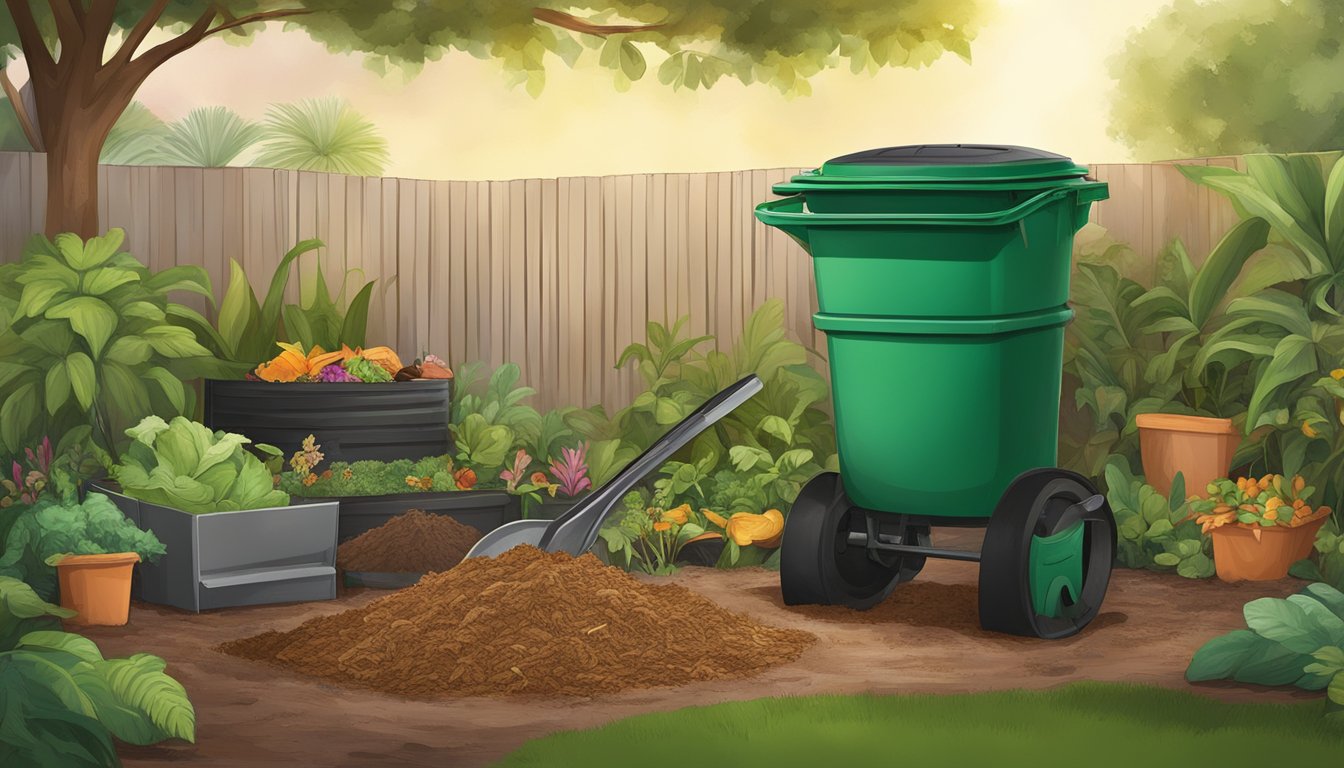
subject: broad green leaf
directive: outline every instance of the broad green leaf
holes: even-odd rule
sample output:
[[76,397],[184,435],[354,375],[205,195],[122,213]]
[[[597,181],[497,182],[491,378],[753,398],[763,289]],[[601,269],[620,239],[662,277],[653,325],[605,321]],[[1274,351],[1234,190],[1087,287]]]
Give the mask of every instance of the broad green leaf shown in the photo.
[[1255,296],[1236,299],[1228,305],[1228,314],[1237,317],[1271,324],[1283,329],[1287,333],[1310,337],[1312,333],[1311,320],[1301,299],[1283,291],[1270,289]]
[[44,316],[49,319],[65,319],[69,321],[71,329],[87,341],[94,358],[100,358],[104,346],[116,330],[118,323],[118,318],[114,310],[101,300],[93,297],[82,296],[67,300],[47,310]]
[[190,330],[179,326],[168,325],[145,329],[141,334],[157,353],[167,358],[210,357],[210,351],[201,345]]
[[69,672],[48,653],[19,650],[14,650],[2,657],[5,663],[19,669],[24,677],[37,682],[55,695],[68,710],[89,717],[96,717],[96,711],[92,701],[82,690]]
[[203,296],[213,303],[213,292],[208,274],[203,267],[192,265],[179,265],[162,270],[152,275],[144,281],[145,288],[155,292],[164,294],[176,291],[185,291],[195,293]]
[[148,360],[154,354],[154,349],[145,337],[136,335],[123,335],[114,340],[109,347],[105,359],[117,362],[127,366],[136,366]]
[[11,452],[19,452],[27,443],[28,434],[39,411],[44,405],[39,400],[36,382],[27,382],[13,389],[0,407],[0,439]]
[[69,654],[81,661],[93,663],[103,661],[103,657],[94,642],[80,635],[61,631],[36,631],[25,634],[19,641],[18,648],[37,651],[48,650]]
[[1247,626],[1262,637],[1278,643],[1297,654],[1309,654],[1324,646],[1332,644],[1332,638],[1328,629],[1321,626],[1299,605],[1287,600],[1272,598],[1261,598],[1247,603],[1243,610]]
[[274,340],[274,332],[280,320],[280,315],[284,292],[290,276],[291,265],[298,257],[322,247],[322,241],[315,239],[309,239],[300,242],[287,252],[276,267],[258,317],[257,333],[269,339],[262,345],[268,353]]
[[1202,328],[1209,319],[1218,303],[1223,300],[1241,271],[1248,258],[1266,244],[1270,225],[1260,219],[1250,219],[1241,222],[1232,228],[1221,240],[1195,275],[1190,288],[1190,318],[1197,327]]
[[156,742],[165,737],[179,738],[191,742],[195,741],[195,713],[184,689],[176,680],[164,673],[165,663],[158,657],[141,653],[125,659],[114,659],[94,664],[92,671],[104,680],[118,707],[143,714],[154,728],[138,728],[125,733],[113,733],[119,738],[130,743],[147,744]]
[[1191,682],[1199,682],[1229,678],[1257,648],[1270,642],[1247,630],[1238,630],[1216,637],[1207,642],[1196,651],[1185,673],[1186,679]]
[[1331,258],[1329,262],[1337,267],[1344,263],[1344,157],[1335,162],[1330,171],[1326,185],[1324,204],[1324,228]]
[[166,317],[165,311],[153,303],[146,301],[139,301],[128,304],[120,310],[123,317],[128,317],[148,320],[152,322],[163,322]]
[[93,361],[88,356],[81,352],[74,352],[67,356],[64,362],[64,366],[67,370],[70,385],[81,408],[87,411],[92,405],[96,397],[98,388]]
[[[255,298],[242,266],[234,259],[230,259],[230,282],[219,308],[218,326],[220,334],[225,344],[225,352],[232,357],[237,356],[242,341],[249,330],[256,330],[254,324],[257,318],[254,312]],[[260,329],[260,333],[272,333],[274,329]]]
[[[47,371],[44,383],[44,396],[46,411],[49,415],[55,415],[68,401],[70,394],[70,379],[68,375],[65,361],[57,361]],[[87,410],[88,405],[82,405],[83,409]]]
[[[75,611],[65,609],[42,600],[30,586],[22,581],[10,577],[0,576],[0,621],[10,618],[27,619],[49,616],[61,618],[70,618],[76,615]],[[1,647],[0,651],[10,649]]]
[[143,382],[132,370],[121,364],[114,361],[104,360],[99,367],[101,386],[99,394],[100,403],[114,410],[129,421],[149,411],[148,393]]
[[1212,188],[1236,200],[1251,215],[1265,219],[1283,238],[1307,255],[1323,268],[1330,263],[1324,244],[1304,227],[1305,222],[1298,221],[1253,179],[1245,175],[1235,173],[1231,175],[1220,175],[1207,178],[1204,182]]
[[375,283],[371,280],[363,287],[347,305],[345,317],[341,328],[339,341],[352,347],[363,347],[366,342],[367,321],[372,292]]
[[185,414],[186,408],[186,400],[185,385],[175,376],[163,368],[155,366],[145,371],[143,375],[147,380],[155,382],[178,414]]
[[[1328,584],[1322,583],[1314,583],[1304,588],[1302,594],[1309,596],[1326,606],[1339,618],[1344,619],[1344,594],[1338,589]],[[1344,547],[1344,540],[1341,540],[1341,547]],[[1344,554],[1343,548],[1340,554]]]
[[757,426],[758,430],[776,437],[787,445],[793,444],[793,432],[792,428],[784,418],[774,415],[770,415],[763,418]]
[[1267,409],[1275,392],[1281,387],[1316,372],[1316,358],[1313,344],[1310,339],[1295,334],[1282,339],[1275,348],[1273,356],[1259,373],[1247,412],[1245,431],[1249,432],[1260,424],[1260,417]]
[[83,293],[93,296],[102,296],[117,287],[128,283],[135,282],[139,279],[139,275],[132,270],[110,266],[93,269],[83,276]]
[[16,315],[20,317],[36,317],[41,315],[54,305],[69,300],[69,292],[61,282],[44,280],[31,282],[24,286],[19,303],[16,310]]

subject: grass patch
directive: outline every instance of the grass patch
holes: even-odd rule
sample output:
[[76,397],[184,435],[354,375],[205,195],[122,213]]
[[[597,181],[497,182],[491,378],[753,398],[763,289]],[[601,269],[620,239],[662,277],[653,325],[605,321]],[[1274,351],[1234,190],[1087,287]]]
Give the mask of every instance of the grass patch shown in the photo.
[[1211,766],[1336,765],[1344,758],[1344,731],[1321,719],[1325,702],[1231,704],[1184,692],[1144,686],[1080,683],[1045,691],[1013,691],[966,695],[830,696],[765,699],[692,708],[625,719],[594,730],[559,733],[527,743],[498,764],[500,768],[638,766],[642,768],[713,766],[779,768],[783,766],[866,766],[879,765],[984,767],[991,766],[1142,768]]

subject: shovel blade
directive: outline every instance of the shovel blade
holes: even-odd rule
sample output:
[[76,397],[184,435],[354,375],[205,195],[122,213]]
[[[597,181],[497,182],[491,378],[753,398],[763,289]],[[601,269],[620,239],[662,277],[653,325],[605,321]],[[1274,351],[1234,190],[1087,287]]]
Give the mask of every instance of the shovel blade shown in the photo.
[[520,520],[507,523],[489,532],[478,541],[467,554],[465,558],[482,557],[494,557],[517,546],[524,545],[539,546],[551,520]]

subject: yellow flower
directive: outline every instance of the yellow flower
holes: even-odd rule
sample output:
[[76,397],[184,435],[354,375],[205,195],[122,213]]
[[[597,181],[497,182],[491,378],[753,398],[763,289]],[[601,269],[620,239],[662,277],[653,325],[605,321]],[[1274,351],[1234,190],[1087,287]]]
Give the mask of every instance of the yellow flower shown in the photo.
[[318,479],[317,475],[310,472],[304,477],[303,481],[303,485],[307,487],[312,485],[316,483]]
[[1277,511],[1271,510],[1267,510],[1263,516],[1265,520],[1274,521],[1278,519],[1278,515]]
[[1295,494],[1302,491],[1305,486],[1305,480],[1300,474],[1293,479],[1292,487]]
[[[1271,497],[1265,504],[1267,518],[1270,513],[1275,513],[1278,508],[1283,505],[1283,501],[1277,497]],[[1268,519],[1274,519],[1273,517]]]
[[725,530],[729,537],[741,547],[753,544],[768,548],[778,545],[783,528],[783,515],[777,510],[771,509],[762,514],[742,512],[734,514],[729,520]]
[[1308,422],[1303,421],[1301,428],[1302,433],[1309,438],[1314,438],[1318,437],[1318,432],[1312,428]]
[[1334,379],[1338,381],[1339,380],[1344,379],[1344,368],[1338,368],[1340,369],[1335,369],[1330,372],[1330,376]]
[[714,512],[706,508],[701,510],[701,512],[709,522],[721,528],[726,528],[728,524],[728,520]]
[[351,480],[353,477],[353,471],[347,467],[342,474],[343,479],[347,481]]
[[665,532],[671,529],[671,523],[666,521],[658,521],[653,524],[653,530],[660,532]]
[[409,475],[405,477],[405,482],[409,487],[413,488],[417,488],[419,485],[419,478],[413,475]]
[[661,520],[682,525],[688,521],[691,510],[689,504],[684,504],[666,511],[661,515]]

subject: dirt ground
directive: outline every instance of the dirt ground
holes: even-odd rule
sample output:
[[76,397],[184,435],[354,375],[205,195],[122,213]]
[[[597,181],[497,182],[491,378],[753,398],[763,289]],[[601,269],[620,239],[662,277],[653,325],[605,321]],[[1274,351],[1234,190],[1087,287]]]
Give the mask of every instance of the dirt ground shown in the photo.
[[[108,657],[148,651],[168,659],[168,671],[184,684],[198,713],[197,744],[121,748],[126,765],[275,766],[485,766],[529,740],[558,730],[592,727],[632,715],[733,700],[824,693],[947,693],[1016,688],[1044,688],[1075,680],[1118,681],[1190,689],[1182,674],[1192,652],[1211,636],[1242,626],[1241,606],[1251,598],[1292,594],[1302,582],[1227,585],[1214,580],[1191,582],[1175,576],[1117,570],[1100,617],[1081,635],[1061,641],[1039,641],[982,633],[976,620],[976,565],[932,560],[916,580],[900,587],[887,602],[865,613],[830,607],[787,608],[781,601],[776,573],[758,569],[739,571],[686,568],[670,579],[762,621],[812,631],[820,640],[797,661],[751,679],[637,691],[591,699],[456,699],[423,703],[334,686],[210,650],[218,643],[272,629],[286,630],[312,617],[362,605],[387,593],[369,590],[353,591],[332,602],[225,610],[196,615],[136,603],[128,626],[87,630]],[[1194,689],[1227,700],[1295,696],[1232,685],[1201,685]],[[934,536],[940,546],[974,546],[969,531]]]

